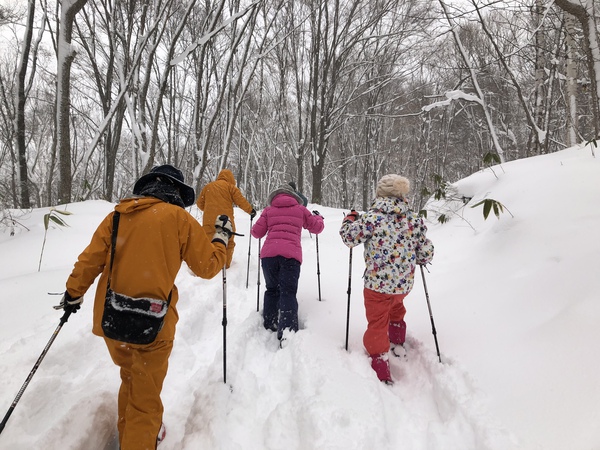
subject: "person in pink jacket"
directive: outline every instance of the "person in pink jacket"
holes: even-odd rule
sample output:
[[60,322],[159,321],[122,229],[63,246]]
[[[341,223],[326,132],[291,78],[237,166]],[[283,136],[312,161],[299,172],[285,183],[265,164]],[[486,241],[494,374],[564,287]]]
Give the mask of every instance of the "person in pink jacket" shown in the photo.
[[311,212],[302,204],[302,200],[289,185],[277,189],[270,194],[268,200],[269,205],[262,212],[260,217],[251,230],[252,236],[256,238],[267,236],[260,252],[261,264],[264,276],[266,288],[264,295],[263,316],[263,324],[266,329],[276,332],[279,340],[284,339],[284,330],[298,331],[298,303],[296,297],[302,259],[301,234],[303,228],[314,234],[320,234],[324,228],[323,217],[316,211]]

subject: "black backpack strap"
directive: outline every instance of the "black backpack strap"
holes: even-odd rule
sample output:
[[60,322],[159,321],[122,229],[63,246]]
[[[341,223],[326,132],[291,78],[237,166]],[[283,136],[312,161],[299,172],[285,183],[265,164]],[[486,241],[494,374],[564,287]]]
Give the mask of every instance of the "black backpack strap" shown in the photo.
[[116,246],[116,241],[120,216],[119,212],[115,211],[113,215],[113,224],[111,240],[111,254],[109,270],[108,278],[107,283],[107,289],[111,288],[110,287],[110,283],[115,252]]

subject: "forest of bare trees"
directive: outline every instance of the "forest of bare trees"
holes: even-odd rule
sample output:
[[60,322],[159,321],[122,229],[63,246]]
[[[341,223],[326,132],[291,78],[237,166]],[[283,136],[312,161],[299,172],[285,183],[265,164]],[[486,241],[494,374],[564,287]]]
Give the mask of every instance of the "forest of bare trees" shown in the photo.
[[179,166],[196,190],[213,179],[222,168],[231,168],[247,198],[261,208],[271,189],[293,179],[312,202],[334,207],[365,209],[371,200],[376,180],[385,173],[400,173],[412,179],[416,209],[438,188],[491,164],[557,151],[579,142],[594,141],[600,132],[600,50],[596,19],[597,6],[593,0],[450,1],[408,0],[92,0],[11,0],[0,5],[0,209],[42,207],[90,199],[114,201],[129,194],[136,179],[154,165],[168,163]]

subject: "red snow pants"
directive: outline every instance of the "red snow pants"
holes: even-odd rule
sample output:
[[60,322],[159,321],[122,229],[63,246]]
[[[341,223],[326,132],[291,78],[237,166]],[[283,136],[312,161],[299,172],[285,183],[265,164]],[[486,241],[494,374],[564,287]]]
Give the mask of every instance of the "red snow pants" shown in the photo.
[[155,450],[157,445],[157,437],[162,423],[163,405],[160,396],[164,379],[167,373],[168,361],[173,345],[173,341],[156,341],[147,345],[134,345],[104,338],[113,362],[120,367],[121,384],[118,396],[118,429],[120,446],[121,450]]
[[365,348],[369,355],[376,355],[389,352],[390,344],[388,333],[390,322],[399,322],[404,320],[406,312],[403,302],[407,294],[383,294],[364,287],[364,299],[366,316],[368,323],[367,329],[363,337],[363,343]]

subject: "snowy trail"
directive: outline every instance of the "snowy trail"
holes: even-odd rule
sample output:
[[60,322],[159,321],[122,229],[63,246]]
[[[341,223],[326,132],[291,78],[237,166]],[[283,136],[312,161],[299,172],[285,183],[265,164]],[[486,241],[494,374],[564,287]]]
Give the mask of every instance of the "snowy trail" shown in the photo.
[[[452,360],[440,364],[433,348],[409,336],[407,360],[392,360],[395,386],[379,383],[362,346],[362,334],[366,326],[361,296],[362,255],[357,251],[353,268],[353,291],[350,315],[349,352],[344,349],[347,303],[346,294],[348,271],[347,250],[322,251],[340,246],[337,234],[338,217],[332,217],[321,240],[322,301],[318,302],[315,240],[303,235],[304,259],[298,296],[301,331],[290,337],[288,346],[280,350],[275,334],[263,329],[260,315],[256,310],[258,260],[253,246],[248,289],[246,285],[247,241],[239,239],[235,262],[227,273],[227,384],[223,383],[222,275],[209,280],[195,278],[184,265],[176,281],[180,292],[180,321],[163,393],[167,436],[160,450],[236,449],[279,450],[394,448],[441,450],[502,450],[518,448],[512,436],[487,418],[482,396],[464,370]],[[118,370],[112,363],[101,339],[90,334],[93,285],[81,310],[67,322],[14,412],[0,440],[0,450],[60,449],[115,450],[116,398],[119,383]],[[9,406],[61,316],[50,308],[57,298],[43,298],[36,307],[28,325],[2,340],[0,347],[4,360],[0,368],[0,377],[7,381],[0,395],[1,404]],[[53,273],[53,279],[65,280],[70,267],[63,261],[64,268]],[[260,307],[264,285],[261,280]]]
[[[280,350],[275,334],[263,329],[260,315],[256,310],[256,286],[245,289],[245,269],[240,263],[228,271],[227,385],[223,384],[222,359],[222,311],[220,279],[199,281],[184,274],[178,282],[182,291],[191,291],[194,285],[201,285],[182,311],[178,339],[171,362],[170,375],[166,381],[165,404],[170,421],[168,437],[160,448],[169,449],[217,448],[222,449],[351,449],[404,447],[414,449],[496,449],[517,448],[510,435],[496,430],[496,425],[485,421],[485,410],[477,399],[480,395],[467,374],[453,362],[439,364],[436,354],[414,339],[410,339],[408,360],[392,361],[397,383],[392,387],[384,385],[377,380],[362,349],[353,341],[349,352],[345,351],[339,338],[333,339],[310,327],[316,313],[323,315],[323,309],[334,309],[334,316],[343,317],[345,304],[325,304],[304,298],[300,299],[303,322],[309,325],[290,338],[288,347]],[[363,329],[353,329],[352,334],[360,340]],[[201,301],[208,296],[212,301]]]

